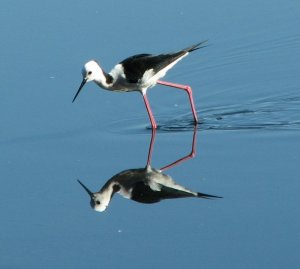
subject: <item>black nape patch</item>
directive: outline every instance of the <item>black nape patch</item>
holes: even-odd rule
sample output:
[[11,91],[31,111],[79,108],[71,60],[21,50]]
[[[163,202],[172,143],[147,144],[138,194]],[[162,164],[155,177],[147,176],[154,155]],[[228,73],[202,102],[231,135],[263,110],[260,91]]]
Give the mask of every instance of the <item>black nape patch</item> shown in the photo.
[[104,73],[106,79],[106,83],[109,84],[111,84],[113,82],[113,78],[110,74]]
[[113,187],[113,192],[117,192],[120,191],[121,187],[117,184],[114,184]]

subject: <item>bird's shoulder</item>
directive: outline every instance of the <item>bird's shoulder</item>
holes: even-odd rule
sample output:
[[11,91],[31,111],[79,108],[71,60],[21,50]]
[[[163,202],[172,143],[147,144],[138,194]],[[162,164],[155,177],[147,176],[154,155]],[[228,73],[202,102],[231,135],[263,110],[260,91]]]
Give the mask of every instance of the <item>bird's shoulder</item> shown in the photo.
[[152,56],[152,54],[142,53],[141,54],[137,54],[129,57],[121,61],[120,64],[124,65],[128,65],[138,61],[144,60],[150,56]]

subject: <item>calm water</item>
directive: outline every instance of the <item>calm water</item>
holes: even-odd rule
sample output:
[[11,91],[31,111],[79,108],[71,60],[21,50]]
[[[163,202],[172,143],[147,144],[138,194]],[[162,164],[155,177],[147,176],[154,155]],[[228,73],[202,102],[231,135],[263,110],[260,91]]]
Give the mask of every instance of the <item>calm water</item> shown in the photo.
[[[158,268],[279,268],[299,268],[300,232],[299,199],[300,127],[300,1],[252,1],[248,3],[237,1],[160,1],[113,1],[63,2],[55,0],[47,3],[36,1],[13,1],[2,3],[1,14],[1,37],[0,146],[1,183],[0,196],[0,268]],[[137,204],[116,194],[105,213],[97,213],[90,208],[88,196],[76,182],[78,178],[94,191],[98,190],[108,179],[122,170],[145,167],[151,135],[149,123],[140,94],[119,94],[98,90],[94,84],[87,85],[75,103],[70,103],[81,81],[81,67],[88,59],[97,58],[107,71],[117,62],[132,54],[146,52],[155,53],[173,51],[205,39],[209,40],[209,46],[190,55],[168,73],[166,80],[190,84],[193,88],[198,114],[201,119],[196,135],[196,156],[167,171],[178,183],[193,190],[225,197],[217,200],[189,199],[171,200],[152,205]],[[191,153],[193,133],[192,117],[185,92],[158,86],[149,92],[149,98],[160,128],[156,135],[152,160],[153,167],[160,168]]]

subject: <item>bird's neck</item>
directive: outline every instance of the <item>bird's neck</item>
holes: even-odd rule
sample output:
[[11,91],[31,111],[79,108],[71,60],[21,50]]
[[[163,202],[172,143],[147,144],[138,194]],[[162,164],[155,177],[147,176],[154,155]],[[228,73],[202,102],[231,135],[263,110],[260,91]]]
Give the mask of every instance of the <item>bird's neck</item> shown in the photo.
[[107,182],[102,188],[99,193],[101,196],[101,204],[102,202],[105,206],[109,206],[108,205],[114,194],[115,193],[119,191],[120,189],[119,185],[116,184],[112,182]]
[[99,86],[104,89],[110,89],[112,87],[113,83],[113,77],[109,74],[105,72],[102,68],[98,75],[95,79],[94,82]]

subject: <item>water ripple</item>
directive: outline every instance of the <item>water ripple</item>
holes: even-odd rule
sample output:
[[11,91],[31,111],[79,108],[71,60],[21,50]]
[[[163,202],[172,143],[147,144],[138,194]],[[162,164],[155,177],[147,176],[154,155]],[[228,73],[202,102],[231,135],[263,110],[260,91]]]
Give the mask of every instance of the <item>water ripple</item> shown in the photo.
[[[222,106],[216,106],[199,111],[200,122],[197,127],[199,131],[208,130],[275,130],[279,129],[284,130],[300,130],[300,96],[296,95],[292,96],[287,94],[287,95],[269,97],[255,100],[247,104],[237,104]],[[158,130],[165,132],[176,132],[193,131],[194,125],[192,115],[188,113],[175,118],[171,119],[172,115],[167,115],[163,118],[158,118]],[[123,133],[144,133],[151,128],[147,118],[136,118],[118,121],[112,123],[108,126],[108,130],[112,132]]]
[[[300,130],[300,96],[283,96],[279,97],[267,98],[253,101],[252,103],[242,105],[238,104],[225,106],[220,106],[206,109],[198,112],[200,119],[200,123],[198,127],[199,130],[257,130],[264,129],[273,130],[277,129],[294,130]],[[160,126],[160,130],[167,131],[184,131],[193,129],[193,122],[186,119],[191,117],[191,115],[185,115],[180,119],[175,119],[164,123]]]

